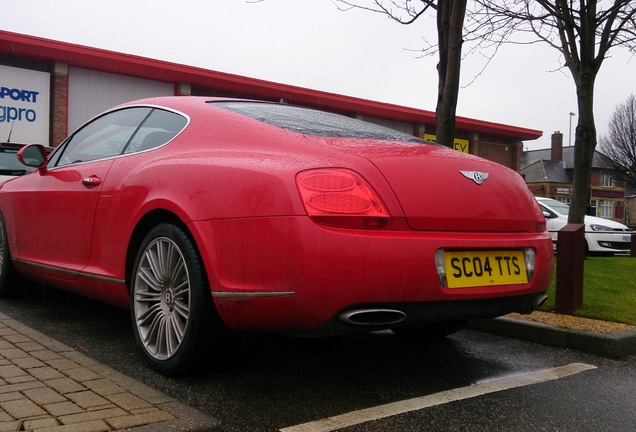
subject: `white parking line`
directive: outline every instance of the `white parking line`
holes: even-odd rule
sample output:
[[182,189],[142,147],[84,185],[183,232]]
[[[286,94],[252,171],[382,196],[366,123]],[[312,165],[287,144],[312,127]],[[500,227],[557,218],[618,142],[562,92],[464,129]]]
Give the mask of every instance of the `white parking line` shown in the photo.
[[392,403],[356,411],[320,420],[280,429],[280,432],[328,432],[363,423],[451,402],[475,397],[504,390],[536,384],[561,378],[588,370],[596,369],[596,366],[580,363],[574,363],[567,365],[525,374],[485,381],[465,387],[446,391],[430,395]]

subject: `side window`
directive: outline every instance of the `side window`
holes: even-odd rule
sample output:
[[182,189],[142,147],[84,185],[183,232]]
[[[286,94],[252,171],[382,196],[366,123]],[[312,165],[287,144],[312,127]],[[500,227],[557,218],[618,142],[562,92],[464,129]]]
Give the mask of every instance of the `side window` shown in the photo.
[[134,107],[119,110],[106,114],[94,120],[77,131],[69,138],[60,152],[56,153],[55,160],[52,161],[55,166],[62,166],[74,163],[96,160],[121,154],[124,149],[139,126],[152,110],[152,108],[142,107]]
[[540,203],[539,204],[541,210],[544,215],[548,214],[547,218],[554,218],[556,215],[545,207]]
[[123,151],[127,154],[147,150],[163,145],[175,137],[187,125],[187,119],[176,113],[159,109],[154,109],[135,134],[133,138]]

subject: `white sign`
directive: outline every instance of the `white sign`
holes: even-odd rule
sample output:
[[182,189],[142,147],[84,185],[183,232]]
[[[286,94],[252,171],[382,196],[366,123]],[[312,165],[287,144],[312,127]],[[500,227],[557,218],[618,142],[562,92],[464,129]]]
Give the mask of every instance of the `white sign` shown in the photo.
[[50,74],[48,73],[4,66],[0,66],[0,142],[5,142],[29,144],[33,143],[49,145],[50,87]]
[[571,195],[572,188],[557,187],[556,189],[556,193],[562,195]]

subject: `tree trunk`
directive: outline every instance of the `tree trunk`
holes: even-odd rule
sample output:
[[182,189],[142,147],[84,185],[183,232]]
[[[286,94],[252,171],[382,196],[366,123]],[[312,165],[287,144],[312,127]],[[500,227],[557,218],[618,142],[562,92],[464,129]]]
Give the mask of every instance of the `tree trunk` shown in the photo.
[[590,192],[592,165],[596,144],[596,131],[594,119],[593,106],[594,85],[596,76],[595,72],[585,71],[575,78],[577,89],[577,99],[579,115],[575,135],[573,190],[571,206],[568,219],[568,223],[583,223],[590,197]]
[[463,26],[467,0],[448,0],[438,2],[437,23],[439,51],[438,76],[439,80],[438,89],[438,97],[436,109],[436,143],[452,148],[455,134],[455,118],[459,89]]

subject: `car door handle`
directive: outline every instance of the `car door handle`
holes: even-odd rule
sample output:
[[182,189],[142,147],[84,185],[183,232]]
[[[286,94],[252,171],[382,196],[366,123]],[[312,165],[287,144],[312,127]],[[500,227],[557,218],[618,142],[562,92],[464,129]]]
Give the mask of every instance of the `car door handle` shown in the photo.
[[82,179],[82,182],[84,186],[90,187],[94,187],[100,185],[101,185],[102,181],[99,177],[93,176],[89,176],[91,177],[86,177]]

